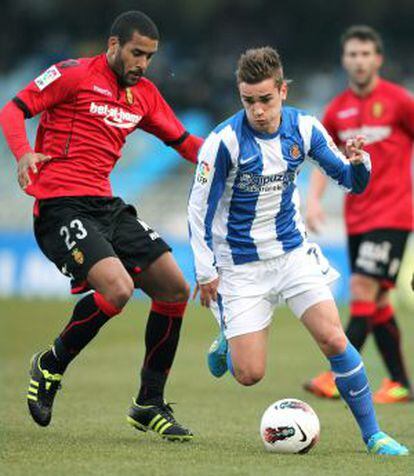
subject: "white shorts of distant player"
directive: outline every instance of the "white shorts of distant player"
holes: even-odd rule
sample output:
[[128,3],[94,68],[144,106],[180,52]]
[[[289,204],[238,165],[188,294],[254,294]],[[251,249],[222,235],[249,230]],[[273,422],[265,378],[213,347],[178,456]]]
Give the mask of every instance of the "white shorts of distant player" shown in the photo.
[[308,308],[320,302],[333,299],[329,285],[340,276],[323,255],[318,245],[310,243],[306,244],[290,252],[272,259],[219,268],[219,297],[217,304],[213,302],[211,308],[227,339],[241,335],[262,330],[270,325],[275,307],[285,302],[295,315],[300,319]]

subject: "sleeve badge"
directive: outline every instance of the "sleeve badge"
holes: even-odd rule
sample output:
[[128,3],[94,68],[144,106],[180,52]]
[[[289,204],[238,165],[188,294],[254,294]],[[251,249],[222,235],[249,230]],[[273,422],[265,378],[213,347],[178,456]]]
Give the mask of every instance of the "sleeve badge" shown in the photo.
[[34,81],[40,91],[44,90],[45,88],[56,80],[60,77],[61,77],[61,74],[58,69],[55,65],[53,65],[36,78]]

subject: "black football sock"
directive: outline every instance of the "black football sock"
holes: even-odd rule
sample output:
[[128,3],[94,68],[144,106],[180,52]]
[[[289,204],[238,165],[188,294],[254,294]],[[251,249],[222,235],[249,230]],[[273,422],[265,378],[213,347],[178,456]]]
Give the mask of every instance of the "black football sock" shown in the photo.
[[372,321],[376,308],[375,302],[365,301],[353,301],[351,304],[351,314],[346,333],[348,339],[355,348],[359,351],[361,350],[372,328]]
[[75,306],[72,317],[64,329],[54,343],[53,347],[42,356],[41,362],[41,366],[53,373],[63,373],[69,364],[79,353],[96,335],[102,326],[112,317],[121,311],[103,298],[103,296],[96,292],[83,297]]
[[367,317],[363,316],[351,316],[346,331],[346,335],[348,339],[357,350],[360,351],[364,345],[367,338],[369,334],[371,325],[370,321]]
[[376,344],[381,354],[392,380],[399,383],[405,387],[410,388],[410,383],[405,366],[402,351],[400,332],[391,306],[378,309],[374,319],[374,324],[373,331]]
[[187,303],[173,303],[153,301],[146,328],[145,342],[146,346],[146,351],[143,366],[141,372],[141,386],[136,401],[139,404],[152,404],[159,405],[163,403],[164,399],[164,387],[177,350],[183,314]]

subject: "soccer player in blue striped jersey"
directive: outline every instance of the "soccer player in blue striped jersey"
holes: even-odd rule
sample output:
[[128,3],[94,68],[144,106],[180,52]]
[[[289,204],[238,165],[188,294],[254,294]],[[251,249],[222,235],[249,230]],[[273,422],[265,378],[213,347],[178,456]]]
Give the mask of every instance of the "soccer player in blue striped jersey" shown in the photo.
[[273,48],[266,47],[246,51],[239,59],[237,81],[243,109],[213,130],[200,150],[197,170],[189,202],[189,227],[201,304],[211,308],[221,328],[220,334],[210,349],[208,360],[210,370],[217,378],[229,370],[238,382],[244,385],[253,385],[262,379],[265,371],[268,330],[275,306],[284,300],[305,326],[329,361],[340,393],[354,415],[368,449],[371,453],[400,455],[409,453],[407,449],[381,431],[377,423],[367,376],[360,355],[348,341],[341,325],[338,311],[328,285],[339,276],[325,259],[317,246],[307,241],[306,232],[299,210],[299,196],[295,182],[304,160],[309,159],[340,186],[354,193],[361,193],[368,184],[371,166],[369,156],[363,151],[364,139],[360,136],[347,142],[344,155],[339,151],[326,131],[316,118],[295,108],[282,106],[288,92],[279,55]]

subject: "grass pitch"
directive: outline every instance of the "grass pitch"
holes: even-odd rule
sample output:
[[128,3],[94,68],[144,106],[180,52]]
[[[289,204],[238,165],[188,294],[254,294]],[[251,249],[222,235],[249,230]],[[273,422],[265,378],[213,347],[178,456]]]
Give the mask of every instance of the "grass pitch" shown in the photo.
[[[132,396],[136,394],[139,369],[143,355],[143,335],[148,306],[147,302],[132,302],[121,316],[115,318],[103,329],[95,340],[69,369],[55,403],[53,422],[48,428],[40,428],[33,423],[28,414],[25,397],[28,380],[28,366],[31,355],[51,341],[69,318],[73,302],[0,300],[0,475],[7,475],[164,475],[265,475],[269,474],[298,475],[414,475],[414,455],[404,458],[383,458],[367,455],[358,430],[349,412],[342,402],[323,401],[306,393],[301,389],[301,382],[327,366],[303,328],[287,310],[281,309],[273,321],[267,377],[255,387],[243,388],[227,376],[218,381],[209,375],[205,363],[205,353],[217,331],[215,323],[208,312],[196,306],[190,306],[186,315],[181,344],[167,390],[167,399],[180,403],[176,407],[177,418],[194,431],[196,436],[192,442],[185,444],[164,442],[155,434],[137,432],[126,424],[125,415]],[[322,427],[321,442],[307,455],[277,455],[264,452],[258,431],[261,414],[270,403],[283,397],[295,397],[309,402],[319,415]],[[378,407],[378,416],[383,429],[399,439],[414,451],[414,403]],[[385,371],[370,341],[363,353],[373,388],[377,388]],[[414,316],[402,313],[400,319],[409,366],[414,372]]]

